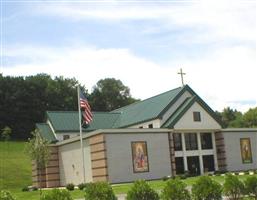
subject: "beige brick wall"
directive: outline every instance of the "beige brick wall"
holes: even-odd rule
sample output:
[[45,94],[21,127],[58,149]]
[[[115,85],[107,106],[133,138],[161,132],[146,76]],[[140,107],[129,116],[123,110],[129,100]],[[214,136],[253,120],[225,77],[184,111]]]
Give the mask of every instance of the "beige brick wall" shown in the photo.
[[37,167],[36,163],[34,162],[32,162],[32,178],[33,186],[44,188],[47,187],[56,187],[60,186],[59,166],[58,155],[58,147],[49,147],[50,149],[51,154],[49,160],[49,162],[46,168],[42,170],[41,169],[41,174],[40,176],[40,171]]
[[108,181],[108,177],[107,158],[106,153],[105,136],[104,134],[101,134],[97,135],[90,137],[89,141],[91,154],[92,172],[93,182],[102,181]]

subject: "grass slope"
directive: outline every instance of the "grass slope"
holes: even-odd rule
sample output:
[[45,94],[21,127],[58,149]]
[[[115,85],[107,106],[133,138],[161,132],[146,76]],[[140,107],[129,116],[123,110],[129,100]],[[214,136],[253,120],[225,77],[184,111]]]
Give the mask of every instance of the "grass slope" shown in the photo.
[[0,142],[0,190],[5,189],[9,190],[16,189],[20,189],[24,187],[32,184],[31,175],[31,163],[29,157],[25,155],[24,150],[25,144],[27,143],[23,142]]

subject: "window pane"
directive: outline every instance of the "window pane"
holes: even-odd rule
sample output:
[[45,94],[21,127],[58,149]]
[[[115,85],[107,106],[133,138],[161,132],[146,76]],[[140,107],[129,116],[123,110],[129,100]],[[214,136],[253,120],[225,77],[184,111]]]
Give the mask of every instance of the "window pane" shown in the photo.
[[176,174],[184,174],[184,162],[183,157],[176,157],[175,160],[176,170]]
[[203,162],[204,172],[208,172],[215,171],[214,162],[214,156],[212,155],[206,155],[204,156],[203,157]]
[[213,148],[212,141],[212,137],[211,133],[201,133],[201,145],[202,149],[211,149]]
[[175,151],[181,151],[182,149],[182,141],[181,134],[179,133],[174,133],[173,135],[174,143],[174,147]]
[[195,133],[185,133],[185,140],[186,146],[186,150],[196,150],[198,149],[197,138],[197,134]]
[[194,121],[201,121],[201,119],[200,112],[193,112],[193,117]]

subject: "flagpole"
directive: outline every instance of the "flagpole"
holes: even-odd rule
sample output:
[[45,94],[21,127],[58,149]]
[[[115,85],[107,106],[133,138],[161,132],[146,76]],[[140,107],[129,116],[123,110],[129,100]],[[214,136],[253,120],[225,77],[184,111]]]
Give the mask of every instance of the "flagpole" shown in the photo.
[[85,167],[84,158],[83,143],[82,131],[81,116],[80,100],[80,89],[79,84],[77,88],[78,98],[78,106],[79,116],[79,120],[80,136],[80,143],[81,149],[82,161],[83,177],[83,183],[85,183]]

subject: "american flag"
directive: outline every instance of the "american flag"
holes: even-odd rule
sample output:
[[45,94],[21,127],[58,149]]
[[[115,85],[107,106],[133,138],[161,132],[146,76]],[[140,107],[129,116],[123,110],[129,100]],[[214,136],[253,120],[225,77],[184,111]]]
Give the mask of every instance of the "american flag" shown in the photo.
[[93,119],[93,117],[90,106],[87,99],[86,98],[82,93],[80,90],[80,107],[83,112],[82,111],[83,121],[85,124],[89,124]]

